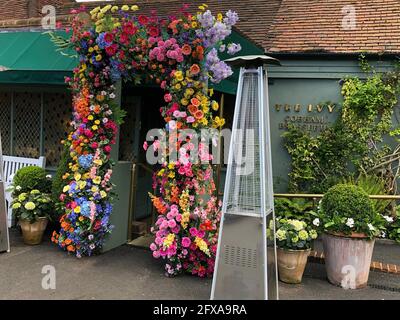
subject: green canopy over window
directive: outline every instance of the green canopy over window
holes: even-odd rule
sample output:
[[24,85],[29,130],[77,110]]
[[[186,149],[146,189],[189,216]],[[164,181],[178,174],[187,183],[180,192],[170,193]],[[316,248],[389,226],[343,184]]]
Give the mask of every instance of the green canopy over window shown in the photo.
[[[77,64],[77,60],[63,55],[57,51],[48,34],[44,34],[41,32],[33,32],[26,31],[22,32],[6,32],[0,33],[0,69],[5,70],[0,72],[0,83],[21,84],[21,83],[30,84],[63,84],[65,76],[72,74],[72,70]],[[65,36],[65,32],[57,32],[57,34]]]
[[[20,32],[15,31],[11,32],[0,32],[0,70],[5,70],[0,72],[0,83],[5,84],[48,84],[57,85],[64,84],[64,80],[65,76],[71,76],[72,70],[78,63],[77,59],[66,56],[57,51],[55,46],[51,41],[49,35],[39,31],[24,31]],[[238,55],[262,54],[264,52],[253,43],[234,31],[227,40],[227,44],[231,42],[240,43],[242,49]],[[225,93],[235,94],[237,85],[238,73],[236,69],[234,75],[218,84],[210,84],[214,89]],[[57,30],[56,35],[66,36],[65,32]],[[223,53],[221,59],[225,59],[229,56]]]

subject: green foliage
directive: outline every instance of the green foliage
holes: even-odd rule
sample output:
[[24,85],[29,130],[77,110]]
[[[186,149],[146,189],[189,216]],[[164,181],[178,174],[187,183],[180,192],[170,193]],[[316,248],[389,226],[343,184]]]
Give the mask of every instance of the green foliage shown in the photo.
[[317,136],[312,136],[307,132],[303,132],[293,126],[283,135],[286,148],[292,159],[292,169],[289,175],[289,192],[324,192],[331,186],[335,184],[341,179],[355,174],[371,172],[378,167],[391,151],[390,147],[382,143],[385,135],[399,135],[400,131],[392,128],[392,118],[400,85],[400,66],[396,67],[393,71],[382,74],[377,73],[368,63],[362,55],[360,61],[361,67],[364,71],[369,73],[366,81],[352,76],[343,80],[342,94],[344,99],[340,115],[333,126],[324,130]]
[[344,184],[339,184],[329,189],[325,194],[321,202],[320,211],[320,218],[322,222],[323,231],[351,234],[352,232],[365,234],[369,238],[373,238],[378,235],[383,228],[384,222],[382,216],[375,211],[373,204],[368,195],[362,188],[354,185]]
[[65,184],[65,179],[64,181],[63,176],[69,169],[68,165],[71,161],[70,153],[69,148],[69,144],[65,143],[63,152],[59,163],[57,169],[56,173],[52,181],[52,197],[55,204],[56,211],[58,215],[62,215],[64,205],[60,202],[59,197],[62,193],[63,188]]
[[38,190],[45,193],[50,193],[51,189],[51,184],[49,180],[46,176],[46,173],[45,169],[35,166],[27,166],[29,167],[24,167],[18,170],[13,178],[14,194],[18,194],[22,192],[29,192],[34,189]]
[[11,205],[14,213],[17,219],[27,220],[31,223],[34,223],[40,217],[46,217],[51,219],[51,214],[53,210],[53,203],[50,195],[46,193],[41,193],[38,189],[34,189],[29,192],[21,192],[18,196],[14,198]]
[[[381,177],[371,175],[361,174],[356,180],[352,177],[347,179],[343,179],[341,182],[345,184],[354,185],[358,186],[362,189],[369,195],[386,195],[385,188],[385,182]],[[392,200],[371,200],[375,212],[383,215],[386,209],[390,204]]]
[[307,224],[311,224],[313,219],[315,218],[316,214],[313,210],[314,206],[312,202],[304,199],[297,199],[279,198],[274,200],[275,215],[283,218],[290,219],[304,220]]
[[[276,220],[275,231],[276,229],[275,236],[278,248],[294,250],[303,250],[311,248],[312,241],[318,237],[318,233],[312,228],[305,221],[294,219],[289,219],[277,217]],[[270,224],[267,230],[267,235],[270,239],[272,238],[273,220],[271,220]]]

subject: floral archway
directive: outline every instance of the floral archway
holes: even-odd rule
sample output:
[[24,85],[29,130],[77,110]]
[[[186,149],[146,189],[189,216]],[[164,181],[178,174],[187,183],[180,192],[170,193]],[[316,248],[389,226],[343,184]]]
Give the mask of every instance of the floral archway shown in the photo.
[[[231,68],[218,58],[219,51],[234,54],[240,50],[240,45],[223,43],[238,19],[237,13],[231,11],[213,16],[205,4],[199,7],[200,11],[193,15],[187,12],[187,6],[183,6],[178,15],[160,19],[154,11],[150,15],[134,14],[139,9],[136,5],[119,7],[108,5],[102,8],[98,7],[85,16],[85,9],[76,10],[69,42],[74,48],[79,58],[79,64],[74,70],[73,79],[67,79],[73,92],[73,115],[72,130],[65,142],[69,148],[71,159],[68,170],[63,177],[65,184],[60,200],[65,208],[61,221],[61,230],[53,233],[52,240],[63,249],[80,257],[97,253],[101,250],[106,236],[112,229],[109,220],[112,209],[112,163],[110,159],[111,145],[115,143],[118,125],[124,114],[114,101],[116,96],[114,83],[121,79],[135,82],[150,81],[157,83],[165,92],[165,105],[159,109],[166,123],[165,134],[167,140],[176,139],[173,133],[178,129],[191,129],[197,132],[205,128],[218,128],[224,124],[224,120],[211,114],[218,109],[218,103],[212,99],[213,90],[208,88],[208,81],[219,82],[232,74]],[[165,151],[175,147],[179,154],[179,158],[172,162],[165,156],[160,169],[154,175],[154,183],[158,193],[150,196],[159,216],[152,230],[156,241],[150,245],[155,258],[165,258],[166,273],[173,276],[185,270],[201,277],[212,275],[213,271],[221,204],[216,199],[211,164],[203,162],[199,164],[192,163],[188,154],[190,147],[183,145],[184,140],[169,144]],[[212,160],[205,143],[200,142],[198,150],[202,160]],[[145,149],[160,150],[160,140],[155,140],[151,146],[144,145]]]

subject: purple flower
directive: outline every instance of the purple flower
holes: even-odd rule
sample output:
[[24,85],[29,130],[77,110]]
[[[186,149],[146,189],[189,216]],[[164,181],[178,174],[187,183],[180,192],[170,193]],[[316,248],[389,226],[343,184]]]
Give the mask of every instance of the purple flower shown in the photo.
[[223,22],[227,25],[231,27],[232,26],[236,24],[239,19],[238,14],[235,12],[231,10],[229,10],[226,14],[226,18],[223,19]]
[[242,48],[240,44],[239,44],[232,43],[228,45],[228,49],[227,52],[229,55],[233,55],[240,51]]

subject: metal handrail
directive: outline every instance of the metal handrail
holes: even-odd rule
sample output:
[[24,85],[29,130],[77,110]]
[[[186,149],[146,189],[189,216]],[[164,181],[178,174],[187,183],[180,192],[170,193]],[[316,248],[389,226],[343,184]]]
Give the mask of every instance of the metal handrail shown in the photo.
[[[318,199],[323,198],[324,194],[285,194],[277,193],[273,195],[276,198],[291,198]],[[369,195],[370,199],[377,200],[400,200],[400,195]]]

